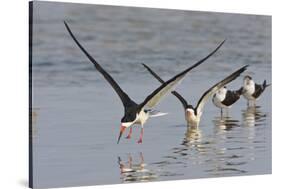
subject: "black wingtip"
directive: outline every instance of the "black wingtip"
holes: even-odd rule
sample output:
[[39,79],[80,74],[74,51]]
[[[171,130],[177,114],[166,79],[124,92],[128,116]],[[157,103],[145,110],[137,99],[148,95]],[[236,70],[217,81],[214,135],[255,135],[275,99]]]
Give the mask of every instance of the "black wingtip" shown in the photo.
[[186,70],[181,73],[185,72],[186,73],[196,67],[201,64],[217,52],[225,42],[226,40],[225,38],[211,53],[202,59],[200,60],[196,63],[190,67]]
[[227,39],[225,38],[219,45],[216,49],[218,49],[224,44]]
[[246,65],[244,66],[235,72],[234,71],[234,75],[237,75],[238,76],[247,69],[249,65]]
[[72,33],[72,32],[69,27],[66,21],[65,20],[63,21],[65,26],[67,30],[70,34],[72,37],[72,39],[73,37],[76,42],[76,39]]
[[148,67],[145,63],[141,63],[144,67]]
[[100,66],[96,61],[84,48],[76,38],[72,32],[66,21],[64,19],[64,24],[68,32],[72,38],[78,46],[84,53],[88,58],[96,67],[99,66]]
[[242,68],[245,70],[250,66],[248,65],[246,65]]
[[242,73],[243,72],[250,66],[248,65],[246,65],[242,67],[238,70],[236,71]]
[[267,84],[266,80],[264,80],[263,85],[264,88],[268,87],[272,84]]
[[144,63],[141,64],[148,70],[148,71],[152,73],[152,71],[149,66],[148,66]]
[[66,21],[64,19],[63,23],[64,21],[64,25],[68,28],[68,25]]

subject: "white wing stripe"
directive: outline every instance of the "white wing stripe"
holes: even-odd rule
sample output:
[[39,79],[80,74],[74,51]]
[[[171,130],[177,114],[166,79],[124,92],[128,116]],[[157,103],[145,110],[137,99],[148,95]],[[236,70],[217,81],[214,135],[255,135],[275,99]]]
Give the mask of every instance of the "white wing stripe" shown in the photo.
[[161,90],[148,101],[145,105],[146,106],[150,108],[152,108],[158,104],[164,97],[176,88],[177,84],[179,84],[183,79],[185,75],[182,76],[178,78],[174,81],[169,84]]

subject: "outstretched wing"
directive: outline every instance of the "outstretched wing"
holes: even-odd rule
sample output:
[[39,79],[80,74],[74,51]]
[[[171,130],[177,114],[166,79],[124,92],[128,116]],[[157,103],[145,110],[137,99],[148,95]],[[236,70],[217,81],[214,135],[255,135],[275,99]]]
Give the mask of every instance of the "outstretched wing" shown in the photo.
[[88,58],[94,65],[96,68],[103,76],[109,83],[116,92],[120,98],[125,108],[132,105],[133,104],[137,104],[129,98],[129,97],[120,87],[114,80],[96,61],[84,48],[79,42],[74,35],[70,29],[67,23],[64,21],[65,26],[70,35],[75,42],[78,46],[84,53]]
[[[187,101],[177,92],[175,91],[170,92],[179,99],[182,104],[184,109],[186,109],[188,105]],[[163,80],[149,67],[145,64],[141,64],[158,80],[158,81],[162,83],[165,83],[164,80]]]
[[224,39],[223,43],[222,41],[219,46],[212,52],[207,56],[199,61],[193,65],[175,76],[169,80],[165,82],[159,87],[150,94],[139,106],[139,110],[143,108],[145,106],[149,106],[147,107],[151,108],[158,104],[163,97],[168,93],[172,91],[173,91],[176,86],[184,77],[189,71],[198,66],[206,60],[211,56],[222,46],[225,41]]
[[210,97],[214,95],[219,89],[235,79],[239,76],[240,76],[241,73],[245,71],[248,66],[249,65],[244,66],[227,77],[218,83],[213,86],[208,90],[204,93],[198,102],[196,108],[195,107],[196,113],[202,113],[203,108],[205,104],[209,98]]

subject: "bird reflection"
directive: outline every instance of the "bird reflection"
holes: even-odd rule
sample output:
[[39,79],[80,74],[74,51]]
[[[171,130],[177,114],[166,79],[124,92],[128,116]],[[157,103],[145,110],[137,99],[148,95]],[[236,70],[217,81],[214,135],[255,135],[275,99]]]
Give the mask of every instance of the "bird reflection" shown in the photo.
[[215,123],[216,129],[217,131],[221,132],[228,131],[235,127],[239,126],[239,120],[233,119],[232,117],[228,116],[221,116],[219,117],[215,117],[213,121],[214,125]]
[[189,126],[186,131],[182,142],[180,146],[178,147],[174,147],[173,150],[173,155],[171,156],[165,156],[168,157],[172,160],[172,159],[177,160],[173,163],[179,164],[181,162],[185,162],[184,158],[185,159],[189,161],[194,161],[194,163],[201,163],[201,156],[199,155],[203,155],[206,151],[206,147],[208,146],[209,142],[203,141],[205,142],[202,142],[202,138],[203,136],[200,127],[194,126],[195,127]]
[[261,106],[248,106],[247,109],[242,111],[243,121],[244,125],[250,127],[257,126],[263,123],[264,123],[265,117],[266,119],[266,114],[261,112],[260,107]]
[[128,161],[124,163],[120,157],[118,157],[118,162],[120,169],[121,178],[123,181],[124,182],[133,182],[138,181],[140,182],[149,181],[153,180],[157,178],[157,175],[150,170],[146,169],[146,165],[147,166],[144,161],[144,157],[142,153],[139,154],[139,159],[138,163],[134,163],[131,154],[128,155]]
[[229,141],[231,137],[231,130],[236,127],[239,127],[240,125],[240,124],[239,120],[233,119],[232,117],[228,116],[223,116],[221,117],[215,117],[213,121],[214,125],[215,125],[214,130],[214,137],[215,135],[214,141],[216,145],[215,149],[217,149],[213,152],[215,152],[216,156],[220,157],[224,155],[226,152],[227,148],[225,147],[228,140]]
[[256,156],[256,152],[257,144],[260,144],[257,146],[261,146],[265,141],[264,140],[257,137],[257,131],[258,133],[256,126],[265,125],[266,116],[268,116],[260,110],[260,106],[248,106],[247,109],[243,110],[242,111],[243,121],[243,125],[244,125],[247,132],[246,131],[248,149],[248,153],[247,155],[250,160],[255,160]]
[[[240,146],[241,136],[237,137],[235,128],[241,127],[240,121],[235,119],[230,116],[220,116],[213,118],[213,122],[215,126],[214,129],[214,142],[215,146],[213,148],[213,158],[208,160],[208,164],[212,166],[204,171],[213,176],[221,176],[247,173],[247,171],[243,169],[244,168],[239,166],[246,163],[243,158],[243,153],[240,149],[244,148]],[[238,146],[235,145],[237,141],[239,141]],[[232,144],[229,147],[230,142]]]
[[200,142],[202,137],[202,133],[200,129],[198,129],[200,128],[195,126],[195,127],[190,126],[192,127],[188,127],[185,134],[185,137],[182,144],[185,145],[191,144],[198,143]]

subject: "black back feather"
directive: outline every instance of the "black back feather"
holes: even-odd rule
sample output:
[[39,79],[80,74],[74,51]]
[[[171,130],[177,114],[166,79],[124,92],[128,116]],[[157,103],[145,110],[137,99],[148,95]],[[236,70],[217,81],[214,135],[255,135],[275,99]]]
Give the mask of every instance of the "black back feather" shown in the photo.
[[227,92],[225,98],[221,103],[225,105],[226,106],[230,106],[236,102],[238,100],[239,100],[241,95],[240,90],[234,91],[227,90]]

